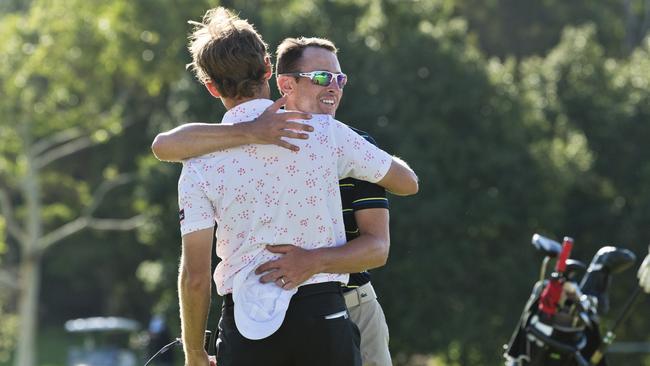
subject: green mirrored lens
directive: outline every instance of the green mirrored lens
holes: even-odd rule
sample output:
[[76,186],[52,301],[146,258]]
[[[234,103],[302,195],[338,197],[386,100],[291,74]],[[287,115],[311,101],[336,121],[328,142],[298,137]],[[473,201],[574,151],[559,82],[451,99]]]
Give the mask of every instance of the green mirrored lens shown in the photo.
[[331,81],[332,76],[330,73],[326,73],[322,72],[324,73],[320,73],[314,74],[314,75],[312,79],[313,83],[316,84],[320,86],[329,86]]

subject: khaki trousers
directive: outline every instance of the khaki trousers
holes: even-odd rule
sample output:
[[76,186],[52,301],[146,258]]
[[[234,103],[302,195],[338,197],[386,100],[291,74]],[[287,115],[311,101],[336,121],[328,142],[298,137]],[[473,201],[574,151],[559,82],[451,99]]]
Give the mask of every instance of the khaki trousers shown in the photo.
[[362,362],[363,366],[392,366],[392,361],[388,346],[389,342],[389,332],[384,313],[378,301],[371,283],[368,283],[344,294],[351,320],[356,324],[360,331],[361,335],[361,342],[360,346]]

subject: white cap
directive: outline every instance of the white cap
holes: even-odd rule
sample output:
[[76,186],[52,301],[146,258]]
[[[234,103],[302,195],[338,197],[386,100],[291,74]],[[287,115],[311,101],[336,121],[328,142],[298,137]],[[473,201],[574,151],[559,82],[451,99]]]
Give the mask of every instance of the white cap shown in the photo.
[[259,340],[269,336],[279,329],[282,324],[292,296],[297,292],[297,288],[290,290],[285,290],[273,283],[262,284],[259,280],[261,276],[255,274],[255,267],[247,266],[235,275],[233,279],[233,291],[234,313],[236,327],[243,336],[252,340]]

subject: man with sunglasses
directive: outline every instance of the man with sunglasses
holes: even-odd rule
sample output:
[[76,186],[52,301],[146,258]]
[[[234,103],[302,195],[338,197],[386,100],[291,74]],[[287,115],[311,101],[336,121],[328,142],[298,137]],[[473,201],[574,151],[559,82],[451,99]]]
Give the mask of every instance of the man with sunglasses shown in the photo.
[[[387,201],[384,190],[369,183],[351,180],[341,182],[341,193],[348,198],[345,211],[353,214],[347,214],[344,219],[349,242],[343,246],[309,250],[293,245],[279,245],[266,248],[272,253],[283,254],[280,259],[268,262],[258,268],[257,273],[262,275],[261,282],[272,282],[286,289],[294,288],[318,273],[350,273],[380,266],[386,263],[389,242]],[[334,115],[340,101],[346,78],[340,71],[334,45],[324,39],[286,39],[279,49],[278,84],[282,93],[287,95],[287,107],[291,109]],[[364,355],[364,365],[390,365],[390,359],[387,346],[388,335],[384,317],[366,273],[359,275],[355,290],[349,291],[346,297],[352,317],[357,314],[357,323],[361,328],[366,345]],[[170,160],[177,160],[233,146],[233,142],[226,137],[239,138],[236,133],[219,129],[218,125],[189,125],[158,136],[152,147],[157,156]],[[249,126],[259,123],[273,123],[279,103],[275,102],[257,121],[251,122]],[[361,188],[372,193],[367,197],[355,200],[353,192]],[[248,134],[243,142],[260,143]],[[355,229],[355,217],[359,228]],[[361,311],[362,306],[369,310]],[[283,120],[275,125],[287,122]],[[288,137],[305,137],[300,135]],[[369,314],[364,318],[358,317]]]
[[[301,258],[306,256],[300,248],[293,246],[280,246],[273,252],[285,254],[281,258],[258,268],[258,272],[274,271],[261,278],[265,281],[272,281],[279,276],[288,277],[294,281],[300,281],[322,270],[322,263],[335,263],[324,270],[342,273],[351,273],[349,282],[344,288],[344,295],[351,319],[359,327],[361,334],[361,355],[364,366],[391,366],[392,362],[388,346],[389,334],[384,314],[370,281],[369,269],[383,266],[387,261],[390,239],[388,202],[385,189],[375,184],[351,178],[339,181],[347,242],[345,249],[349,250],[340,257],[330,258],[325,256],[308,260]],[[324,38],[286,38],[277,48],[277,83],[282,95],[288,95],[287,108],[306,112],[328,114],[334,116],[343,95],[343,89],[347,81],[347,76],[343,74],[336,54],[338,50],[333,43]],[[363,131],[354,130],[374,144],[374,139]]]

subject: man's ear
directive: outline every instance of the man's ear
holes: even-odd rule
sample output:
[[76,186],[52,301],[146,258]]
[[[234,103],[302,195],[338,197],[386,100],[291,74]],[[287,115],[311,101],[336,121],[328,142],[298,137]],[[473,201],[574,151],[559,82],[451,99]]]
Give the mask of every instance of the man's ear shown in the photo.
[[264,60],[265,66],[265,72],[264,76],[265,80],[270,80],[273,74],[273,66],[272,64],[269,56],[265,56]]
[[216,98],[220,98],[221,96],[215,85],[211,81],[205,83],[205,86],[212,96]]
[[278,75],[277,78],[277,82],[280,93],[283,96],[291,94],[295,89],[296,87],[296,81],[294,77],[289,75]]

